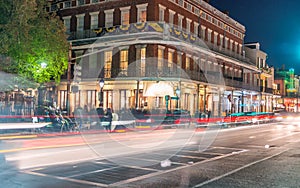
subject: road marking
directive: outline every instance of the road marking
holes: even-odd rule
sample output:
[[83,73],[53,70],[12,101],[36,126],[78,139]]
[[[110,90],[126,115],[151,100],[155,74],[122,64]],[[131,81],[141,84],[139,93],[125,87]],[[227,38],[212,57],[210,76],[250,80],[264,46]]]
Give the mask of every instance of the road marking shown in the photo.
[[279,137],[274,138],[267,141],[269,142],[277,140],[291,136],[293,136],[300,133],[300,132],[295,132],[297,133],[293,133],[289,134]]
[[99,170],[92,171],[83,173],[77,174],[70,176],[67,177],[69,178],[77,178],[75,177],[86,175],[95,173],[100,172],[101,172],[114,169],[119,168],[119,166],[115,166],[117,167],[112,167]]
[[102,187],[108,187],[108,185],[100,183],[92,182],[83,180],[79,180],[66,177],[62,177],[56,176],[45,174],[29,171],[24,171],[24,173],[40,176],[45,177],[53,178],[61,180],[73,182],[78,183],[90,185]]
[[[121,185],[129,183],[144,179],[149,178],[156,176],[157,176],[168,173],[174,171],[182,169],[192,167],[190,166],[198,165],[203,163],[207,163],[208,162],[217,160],[228,157],[233,155],[237,155],[234,153],[230,153],[228,154],[227,154],[219,156],[212,158],[210,158],[206,160],[201,161],[191,164],[188,165],[186,164],[180,167],[175,168],[163,171],[160,171],[156,172],[141,176],[125,180],[114,183],[109,185],[110,186],[114,187],[115,186],[123,186]],[[241,150],[244,152],[249,151],[247,150]]]
[[13,136],[0,136],[0,140],[17,139],[26,138],[37,138],[37,135],[15,135]]
[[256,164],[264,161],[277,156],[291,149],[287,149],[283,151],[282,151],[267,157],[253,162],[236,169],[226,173],[220,176],[218,176],[207,181],[205,181],[193,187],[194,188],[200,187],[208,184],[218,180],[235,173],[239,171],[249,167]]
[[21,151],[31,150],[40,149],[58,148],[61,147],[68,147],[77,146],[86,145],[86,143],[81,143],[77,144],[72,144],[58,145],[42,146],[35,147],[21,148],[17,148],[4,150],[0,150],[0,153],[7,153]]

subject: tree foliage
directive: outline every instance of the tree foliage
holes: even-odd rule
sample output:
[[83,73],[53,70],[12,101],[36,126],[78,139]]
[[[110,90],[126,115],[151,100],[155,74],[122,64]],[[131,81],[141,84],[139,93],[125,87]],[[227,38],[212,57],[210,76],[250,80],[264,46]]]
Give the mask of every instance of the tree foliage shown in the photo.
[[[24,76],[29,79],[39,83],[43,83],[54,79],[58,83],[62,74],[64,74],[67,68],[68,60],[68,44],[66,38],[64,25],[57,15],[46,12],[47,0],[0,0],[0,52],[1,56],[9,57],[9,61],[0,61],[0,70]],[[47,67],[43,67],[44,63]]]

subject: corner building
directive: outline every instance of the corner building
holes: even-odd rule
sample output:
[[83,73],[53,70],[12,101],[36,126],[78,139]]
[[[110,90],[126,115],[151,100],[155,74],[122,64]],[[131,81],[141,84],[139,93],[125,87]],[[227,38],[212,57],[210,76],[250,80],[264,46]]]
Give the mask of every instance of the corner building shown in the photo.
[[[135,108],[151,110],[158,109],[162,110],[178,108],[188,110],[192,115],[199,111],[211,111],[211,116],[220,116],[230,112],[251,111],[250,95],[259,95],[259,88],[256,78],[259,72],[255,64],[245,57],[244,46],[245,27],[203,0],[65,0],[63,1],[54,1],[49,9],[50,12],[56,12],[64,22],[69,41],[72,45],[72,73],[71,86],[78,85],[78,92],[70,92],[70,102],[71,112],[77,107],[87,105],[90,109],[98,106],[101,89],[99,85],[99,80],[104,79],[103,96],[103,108],[111,107],[115,112],[124,109]],[[63,80],[58,89],[58,104],[61,108],[65,108],[67,103],[67,80]],[[74,66],[80,66],[81,76],[76,78],[76,72]],[[166,95],[170,96],[167,101]]]

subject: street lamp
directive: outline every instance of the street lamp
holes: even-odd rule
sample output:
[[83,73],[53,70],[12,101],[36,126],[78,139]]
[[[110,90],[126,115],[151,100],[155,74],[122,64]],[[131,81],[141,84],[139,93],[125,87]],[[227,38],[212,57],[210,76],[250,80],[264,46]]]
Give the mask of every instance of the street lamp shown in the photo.
[[179,107],[179,102],[180,92],[181,92],[179,88],[177,87],[175,91],[177,97],[176,108],[177,110]]
[[242,99],[241,97],[242,102],[241,111],[244,112],[244,104],[245,106],[244,101],[244,96],[245,92],[243,90],[242,92]]
[[100,92],[99,100],[100,102],[100,107],[103,107],[103,94],[104,80],[102,77],[100,81],[99,80]]

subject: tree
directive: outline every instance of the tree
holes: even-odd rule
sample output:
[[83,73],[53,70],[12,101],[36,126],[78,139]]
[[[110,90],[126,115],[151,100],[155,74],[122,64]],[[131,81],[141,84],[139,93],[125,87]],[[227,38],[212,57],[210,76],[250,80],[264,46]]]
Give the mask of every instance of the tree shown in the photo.
[[68,45],[65,33],[65,28],[62,22],[56,14],[47,12],[46,8],[48,1],[46,0],[0,0],[0,39],[0,52],[1,56],[9,57],[8,60],[0,62],[0,70],[9,73],[17,74],[23,76],[28,79],[38,83],[42,83],[54,80],[58,83],[62,74],[64,74],[67,68],[68,62]]

